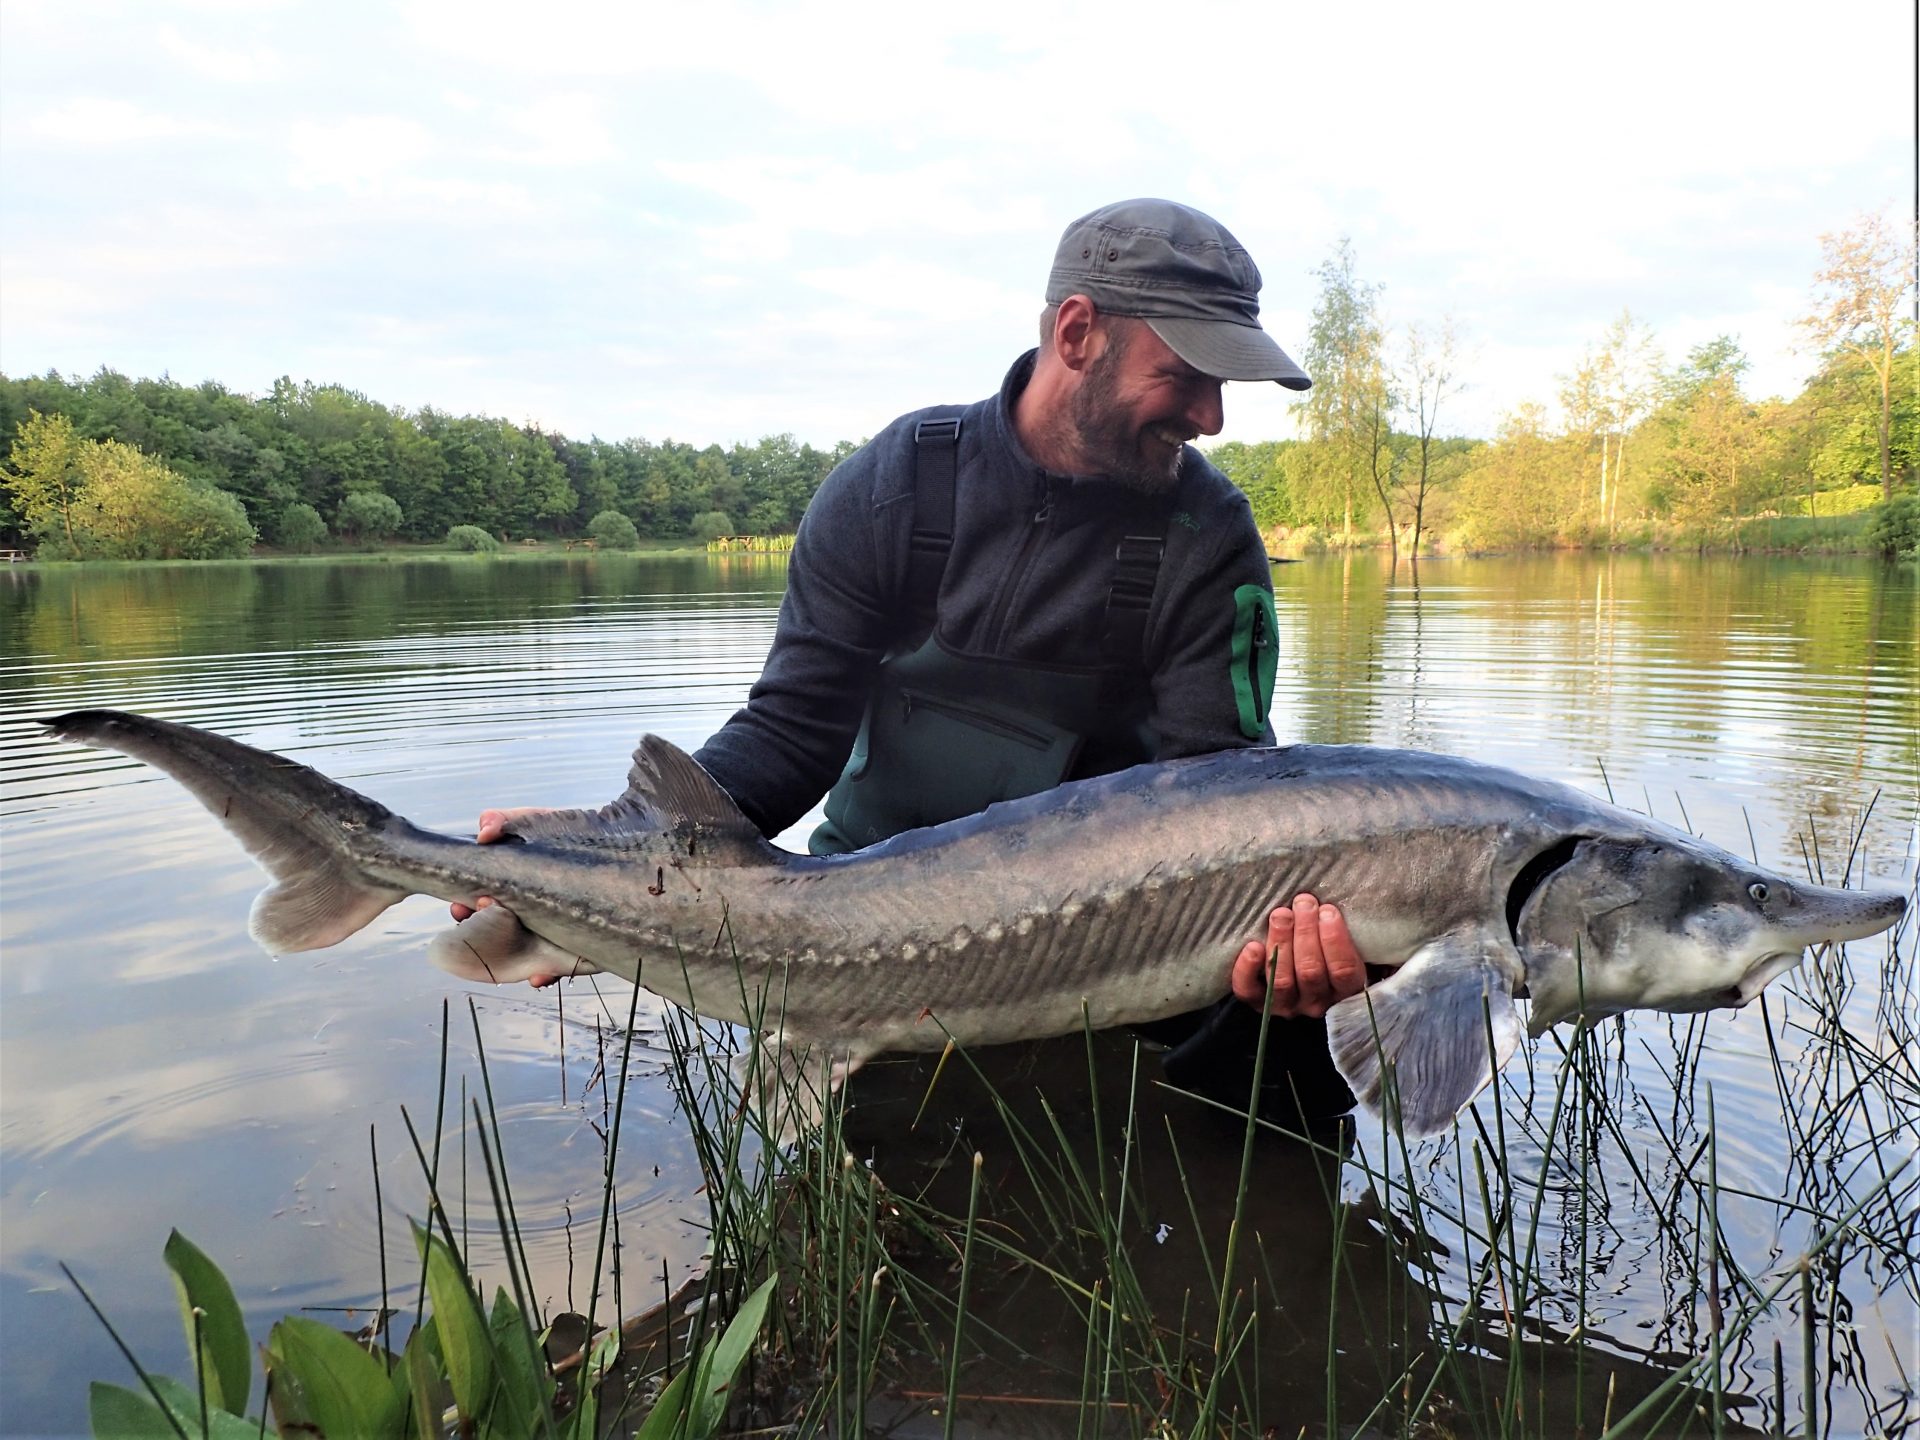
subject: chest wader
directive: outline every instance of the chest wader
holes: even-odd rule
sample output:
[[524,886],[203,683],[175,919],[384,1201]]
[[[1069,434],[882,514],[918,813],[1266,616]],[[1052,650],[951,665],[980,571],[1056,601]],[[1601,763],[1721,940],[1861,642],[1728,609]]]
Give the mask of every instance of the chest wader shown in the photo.
[[[1098,668],[1056,668],[953,654],[940,644],[935,621],[938,590],[952,542],[960,420],[954,416],[924,420],[917,426],[914,518],[906,597],[914,640],[882,661],[849,762],[825,801],[826,820],[808,837],[812,854],[842,854],[905,831],[977,813],[993,803],[1039,793],[1065,780],[1115,771],[1154,758],[1143,659],[1144,634],[1164,551],[1164,518],[1157,533],[1125,536],[1116,548]],[[1239,1108],[1247,1104],[1259,1031],[1258,1012],[1228,997],[1219,1005],[1138,1028],[1150,1039],[1172,1046],[1163,1061],[1169,1080]],[[1343,1113],[1354,1102],[1331,1065],[1322,1020],[1270,1021],[1260,1111],[1279,1121]]]

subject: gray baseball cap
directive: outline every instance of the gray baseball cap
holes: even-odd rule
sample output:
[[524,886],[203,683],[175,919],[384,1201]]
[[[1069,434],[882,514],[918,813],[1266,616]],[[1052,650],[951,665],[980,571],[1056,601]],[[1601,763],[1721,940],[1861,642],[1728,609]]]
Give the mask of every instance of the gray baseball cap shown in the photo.
[[1142,318],[1181,359],[1206,374],[1229,380],[1272,380],[1292,390],[1306,390],[1313,382],[1258,324],[1261,276],[1249,254],[1221,224],[1199,211],[1167,200],[1142,198],[1107,205],[1069,224],[1057,250],[1046,293],[1047,303],[1057,303],[1074,294],[1085,294],[1102,313]]

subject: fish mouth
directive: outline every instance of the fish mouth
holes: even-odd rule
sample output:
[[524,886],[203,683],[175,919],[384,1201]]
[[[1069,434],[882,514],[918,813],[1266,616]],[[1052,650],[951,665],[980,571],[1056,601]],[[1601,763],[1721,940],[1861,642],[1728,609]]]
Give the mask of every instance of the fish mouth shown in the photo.
[[1797,966],[1804,957],[1804,949],[1769,953],[1755,962],[1740,981],[1719,993],[1719,1007],[1735,1009],[1742,1008],[1751,1003],[1776,978]]

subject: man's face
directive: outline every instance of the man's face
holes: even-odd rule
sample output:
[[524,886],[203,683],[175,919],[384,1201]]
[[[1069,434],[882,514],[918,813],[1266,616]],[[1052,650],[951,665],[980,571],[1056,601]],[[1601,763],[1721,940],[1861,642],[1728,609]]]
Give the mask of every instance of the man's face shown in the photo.
[[1144,321],[1106,319],[1109,343],[1091,364],[1071,401],[1071,414],[1083,458],[1091,473],[1103,473],[1120,484],[1150,494],[1169,493],[1177,481],[1182,445],[1199,435],[1219,433],[1222,423],[1221,380],[1198,371],[1177,356]]

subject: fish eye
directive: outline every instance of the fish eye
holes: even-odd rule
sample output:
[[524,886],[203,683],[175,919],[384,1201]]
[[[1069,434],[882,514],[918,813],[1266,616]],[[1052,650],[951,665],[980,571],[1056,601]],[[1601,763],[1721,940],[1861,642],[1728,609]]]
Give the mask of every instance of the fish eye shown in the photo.
[[1748,888],[1748,894],[1757,903],[1763,903],[1768,899],[1770,891],[1768,886],[1761,882],[1754,882]]

